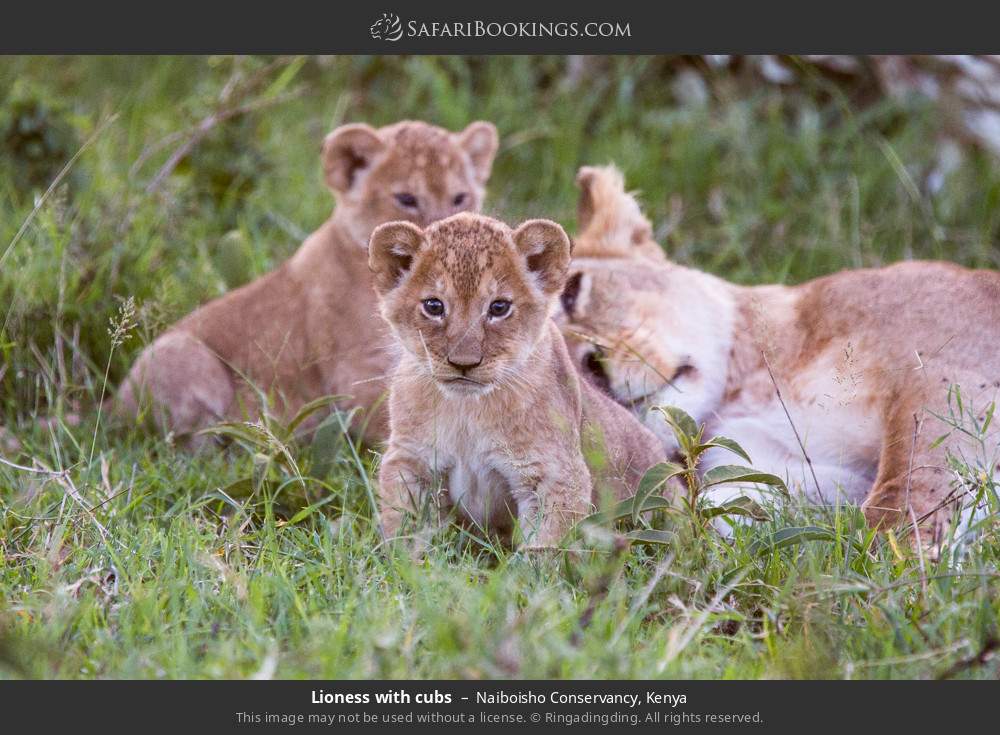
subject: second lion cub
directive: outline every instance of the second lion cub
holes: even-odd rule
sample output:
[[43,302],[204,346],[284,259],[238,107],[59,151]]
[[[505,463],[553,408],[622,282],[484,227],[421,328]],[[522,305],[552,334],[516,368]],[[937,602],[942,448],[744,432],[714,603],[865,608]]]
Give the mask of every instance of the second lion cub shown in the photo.
[[368,254],[382,313],[402,350],[390,388],[390,437],[379,475],[380,503],[385,536],[397,536],[405,512],[415,512],[439,487],[441,504],[455,506],[473,523],[507,532],[519,525],[523,547],[552,548],[572,525],[589,512],[602,492],[621,498],[634,490],[644,471],[664,457],[656,437],[621,407],[579,378],[558,328],[550,318],[569,269],[571,244],[564,230],[554,222],[533,219],[513,231],[501,222],[479,215],[459,214],[422,229],[407,222],[387,223],[374,229]]

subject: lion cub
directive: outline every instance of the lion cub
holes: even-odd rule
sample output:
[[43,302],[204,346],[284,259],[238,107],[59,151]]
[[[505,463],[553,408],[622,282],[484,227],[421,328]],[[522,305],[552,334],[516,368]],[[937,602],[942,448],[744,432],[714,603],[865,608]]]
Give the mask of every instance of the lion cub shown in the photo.
[[270,273],[200,307],[162,334],[141,354],[121,388],[117,399],[127,415],[139,415],[147,398],[164,429],[186,437],[222,419],[236,419],[259,412],[264,397],[276,414],[290,417],[310,400],[334,393],[344,397],[340,408],[360,407],[366,411],[367,439],[380,442],[388,432],[385,411],[379,407],[386,388],[385,377],[391,366],[384,324],[379,318],[368,266],[367,244],[373,229],[382,222],[405,219],[423,226],[460,211],[480,209],[498,142],[496,130],[491,123],[475,122],[456,134],[419,121],[405,121],[377,129],[360,123],[341,126],[327,136],[321,155],[327,183],[338,201],[334,213],[288,261]]
[[[441,481],[443,505],[455,505],[473,523],[509,532],[517,520],[524,547],[552,548],[572,525],[590,511],[600,493],[607,491],[621,498],[633,490],[644,472],[664,456],[656,436],[621,407],[579,378],[560,332],[551,318],[566,277],[572,245],[560,225],[546,220],[530,220],[515,230],[484,216],[461,213],[422,229],[404,221],[376,227],[369,246],[369,261],[382,312],[402,351],[390,385],[390,437],[379,475],[382,522],[387,538],[398,534],[404,511],[416,511]],[[604,465],[593,472],[586,460],[593,458]]]

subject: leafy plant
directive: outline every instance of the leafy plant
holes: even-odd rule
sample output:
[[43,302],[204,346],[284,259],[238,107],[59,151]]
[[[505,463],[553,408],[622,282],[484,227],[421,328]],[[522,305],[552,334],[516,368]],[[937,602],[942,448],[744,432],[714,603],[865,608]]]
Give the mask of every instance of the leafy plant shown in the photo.
[[[645,473],[635,494],[607,510],[588,516],[582,523],[607,524],[627,520],[640,528],[625,535],[633,543],[666,544],[672,542],[672,534],[668,530],[654,528],[646,516],[657,510],[680,512],[689,518],[696,534],[702,533],[714,518],[728,516],[742,516],[757,520],[769,520],[769,516],[759,504],[747,495],[741,495],[717,505],[712,503],[705,494],[709,488],[732,483],[750,483],[767,485],[786,495],[787,489],[782,478],[741,465],[719,465],[700,473],[699,467],[707,451],[718,447],[751,463],[749,454],[734,440],[721,436],[704,439],[705,425],[699,426],[690,415],[678,407],[667,406],[654,409],[661,412],[677,439],[679,462],[660,462]],[[664,491],[673,488],[679,491],[673,499],[664,496]]]

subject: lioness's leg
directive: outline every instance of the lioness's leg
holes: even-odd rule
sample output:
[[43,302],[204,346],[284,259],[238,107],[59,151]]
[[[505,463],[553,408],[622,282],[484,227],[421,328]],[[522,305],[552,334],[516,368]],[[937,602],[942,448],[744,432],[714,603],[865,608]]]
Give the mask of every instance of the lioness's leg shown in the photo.
[[928,399],[916,391],[896,397],[886,415],[885,428],[876,479],[862,507],[869,525],[883,530],[895,526],[910,527],[911,543],[918,542],[936,555],[953,514],[967,500],[947,465],[947,454],[963,436],[954,431],[946,442],[938,439],[947,432],[947,425],[934,415],[947,415],[947,387],[945,379],[939,379],[939,396]]
[[118,409],[130,417],[140,417],[147,406],[151,409],[156,422],[167,431],[191,437],[192,443],[197,443],[192,434],[224,418],[234,400],[235,392],[231,371],[206,345],[196,338],[182,332],[167,332],[143,351],[120,388],[116,401]]

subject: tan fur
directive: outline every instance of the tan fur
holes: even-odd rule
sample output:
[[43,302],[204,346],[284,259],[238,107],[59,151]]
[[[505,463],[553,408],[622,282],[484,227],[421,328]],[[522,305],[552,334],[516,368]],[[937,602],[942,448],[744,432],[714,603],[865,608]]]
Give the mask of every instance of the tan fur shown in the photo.
[[[936,546],[957,502],[955,478],[946,463],[947,452],[975,451],[960,432],[951,432],[945,442],[934,444],[949,428],[933,414],[948,416],[948,386],[959,385],[966,402],[982,412],[1000,390],[1000,274],[938,262],[904,262],[883,268],[846,271],[793,286],[740,287],[704,273],[650,257],[653,240],[635,244],[616,222],[627,220],[640,232],[635,201],[623,191],[620,174],[611,169],[588,169],[581,206],[584,227],[578,238],[561,320],[576,362],[588,366],[616,399],[633,405],[669,447],[670,436],[649,407],[670,402],[684,407],[709,428],[746,444],[756,465],[789,478],[807,498],[828,504],[843,498],[862,502],[869,524],[882,528],[919,518],[923,544]],[[810,471],[775,392],[776,381],[814,467]],[[707,465],[730,460],[720,454]]]
[[[422,230],[405,222],[382,225],[373,232],[369,254],[383,313],[403,352],[391,384],[390,405],[391,434],[378,477],[383,528],[389,538],[398,534],[404,513],[417,511],[439,482],[444,488],[443,505],[455,504],[474,524],[506,530],[516,517],[527,547],[553,547],[573,524],[589,512],[603,493],[619,498],[633,491],[644,472],[664,455],[654,435],[627,412],[580,379],[551,316],[569,264],[570,242],[561,227],[549,221],[532,220],[513,231],[502,223],[479,215],[459,214]],[[497,300],[510,302],[509,315],[490,316],[490,305]],[[442,315],[427,314],[423,302],[437,298],[445,308]]]
[[643,256],[659,263],[666,262],[665,254],[656,242],[652,240],[652,229],[634,196],[619,197],[624,190],[624,177],[615,167],[596,167],[584,166],[577,172],[576,183],[581,190],[578,206],[578,228],[588,233],[585,245],[589,252],[589,257],[602,257]]
[[[130,416],[140,414],[148,396],[155,416],[167,431],[187,436],[221,419],[255,418],[261,410],[261,395],[270,401],[273,414],[287,418],[312,399],[331,394],[345,396],[339,406],[364,408],[368,440],[379,441],[387,434],[385,410],[372,411],[386,391],[386,376],[392,365],[384,323],[379,319],[367,261],[367,241],[374,227],[386,221],[406,219],[423,226],[459,211],[480,209],[497,144],[496,130],[490,123],[475,122],[458,134],[420,122],[408,121],[377,129],[361,124],[344,125],[328,135],[322,148],[325,177],[338,202],[333,215],[278,269],[203,306],[174,325],[142,353],[119,392],[120,404]],[[404,207],[395,196],[406,193],[417,198],[417,207]]]

